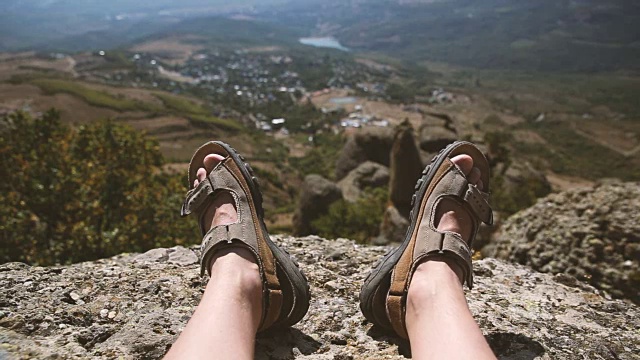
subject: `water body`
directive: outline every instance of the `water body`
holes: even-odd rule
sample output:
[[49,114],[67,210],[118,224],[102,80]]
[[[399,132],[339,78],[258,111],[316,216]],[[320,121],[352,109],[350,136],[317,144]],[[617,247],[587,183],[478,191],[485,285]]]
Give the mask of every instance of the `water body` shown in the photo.
[[299,42],[305,45],[313,46],[318,47],[331,48],[336,49],[347,52],[351,50],[341,45],[338,40],[332,37],[309,37],[307,38],[299,38]]
[[331,103],[339,105],[353,104],[353,103],[357,102],[358,99],[354,97],[334,97],[329,100]]

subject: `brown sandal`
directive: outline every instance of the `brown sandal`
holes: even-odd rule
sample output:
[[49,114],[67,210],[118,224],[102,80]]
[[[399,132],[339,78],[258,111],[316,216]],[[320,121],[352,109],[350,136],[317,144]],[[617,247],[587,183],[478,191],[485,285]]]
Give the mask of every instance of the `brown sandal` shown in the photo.
[[[473,276],[471,258],[471,246],[479,228],[480,221],[489,224],[493,223],[492,211],[488,203],[489,175],[489,164],[480,150],[473,144],[460,141],[449,145],[439,153],[425,169],[416,186],[416,192],[413,196],[409,228],[402,244],[385,256],[366,278],[360,294],[360,307],[365,317],[374,324],[394,331],[402,337],[407,338],[405,323],[405,314],[406,296],[413,273],[420,262],[427,258],[436,256],[449,258],[463,270],[463,280],[470,289],[473,285]],[[437,231],[434,220],[437,207],[443,199],[454,201],[462,206],[471,214],[473,225],[472,236],[468,243],[457,233]],[[482,192],[474,185],[470,184],[465,176],[449,158],[465,153],[473,158],[474,166],[480,169],[482,182],[487,192]]]
[[[257,260],[263,282],[263,314],[259,332],[275,327],[284,327],[292,325],[301,320],[308,310],[310,298],[308,281],[298,266],[285,251],[273,243],[266,229],[263,219],[262,197],[257,180],[251,168],[237,152],[227,144],[219,141],[212,141],[201,146],[192,157],[189,168],[189,184],[193,184],[196,177],[197,168],[203,167],[203,159],[209,154],[218,154],[224,157],[198,186],[188,191],[181,212],[183,216],[193,213],[198,216],[203,240],[201,248],[201,275],[209,271],[211,258],[218,250],[228,247],[242,247],[251,251]],[[203,216],[213,199],[220,191],[229,192],[235,200],[238,217],[237,223],[212,227],[208,232],[204,232]]]

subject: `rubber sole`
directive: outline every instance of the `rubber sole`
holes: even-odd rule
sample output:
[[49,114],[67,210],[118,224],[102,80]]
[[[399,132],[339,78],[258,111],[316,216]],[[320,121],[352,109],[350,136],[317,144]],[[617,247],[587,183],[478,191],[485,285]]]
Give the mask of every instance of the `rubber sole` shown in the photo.
[[254,200],[260,223],[266,241],[283,273],[286,275],[293,291],[293,308],[287,313],[281,313],[279,318],[271,327],[288,327],[298,322],[304,317],[308,310],[311,297],[309,283],[304,273],[299,267],[298,263],[293,260],[287,251],[276,245],[271,239],[267,230],[263,218],[264,218],[263,199],[258,180],[251,166],[246,162],[245,158],[241,155],[231,146],[221,141],[211,141],[224,148],[232,159],[238,166],[248,183],[252,197]]
[[417,225],[416,216],[418,215],[426,190],[437,170],[442,164],[459,146],[467,144],[474,145],[460,140],[449,145],[443,149],[434,157],[429,165],[423,170],[422,175],[417,181],[411,203],[410,224],[403,241],[397,248],[393,249],[382,258],[374,267],[370,274],[366,277],[362,286],[359,298],[361,310],[366,319],[374,324],[388,329],[390,325],[376,319],[374,305],[375,295],[381,286],[386,286],[386,289],[380,289],[384,294],[388,294],[388,281],[395,266],[406,249],[411,239]]

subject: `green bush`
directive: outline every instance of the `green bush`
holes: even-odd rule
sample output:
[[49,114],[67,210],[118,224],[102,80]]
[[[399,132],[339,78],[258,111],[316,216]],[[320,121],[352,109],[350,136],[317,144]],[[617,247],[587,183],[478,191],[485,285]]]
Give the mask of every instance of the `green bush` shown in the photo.
[[340,237],[353,239],[361,243],[369,242],[372,238],[378,235],[380,226],[389,196],[387,187],[383,188],[372,188],[365,190],[364,194],[355,203],[351,203],[344,200],[340,200],[332,204],[329,208],[328,213],[313,221],[312,226],[317,232],[319,236],[327,238],[336,238]]
[[179,208],[185,191],[179,177],[166,175],[159,170],[163,160],[157,144],[132,129],[106,121],[77,128],[70,128],[60,123],[58,112],[52,111],[34,119],[21,112],[2,117],[0,123],[0,192],[0,262],[17,261],[41,265],[76,262],[106,257],[122,252],[140,252],[154,247],[184,244],[198,238],[193,222],[179,219]]

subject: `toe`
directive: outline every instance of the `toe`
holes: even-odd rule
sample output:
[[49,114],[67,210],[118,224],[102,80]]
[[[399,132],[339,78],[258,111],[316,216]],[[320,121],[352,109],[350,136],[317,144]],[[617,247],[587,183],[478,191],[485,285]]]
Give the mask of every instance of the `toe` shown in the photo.
[[215,167],[215,165],[224,160],[224,156],[217,154],[210,154],[205,157],[203,161],[206,171],[209,172]]
[[476,184],[476,185],[479,190],[483,190],[483,184],[482,180],[478,180]]
[[207,173],[207,171],[203,168],[199,168],[197,171],[196,175],[197,179],[194,182],[194,187],[196,187],[200,182],[205,180]]
[[458,155],[452,158],[451,157],[451,161],[466,175],[469,175],[473,167],[473,160],[470,155],[461,154],[463,155]]

